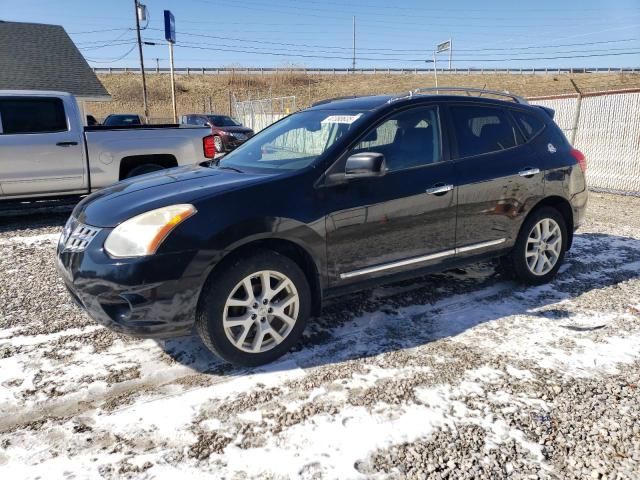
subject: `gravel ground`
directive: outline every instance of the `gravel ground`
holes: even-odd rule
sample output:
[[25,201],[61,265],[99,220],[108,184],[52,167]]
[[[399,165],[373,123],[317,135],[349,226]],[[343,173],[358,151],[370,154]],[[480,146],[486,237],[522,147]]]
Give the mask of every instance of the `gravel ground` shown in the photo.
[[593,193],[588,216],[558,277],[550,284],[529,289],[501,279],[487,263],[359,293],[332,302],[307,330],[300,346],[274,364],[256,369],[237,369],[218,362],[194,336],[160,342],[127,338],[97,326],[70,301],[55,273],[54,254],[57,236],[69,212],[64,209],[0,219],[0,373],[0,471],[5,478],[200,478],[205,474],[219,478],[465,478],[634,479],[640,476],[640,198]]

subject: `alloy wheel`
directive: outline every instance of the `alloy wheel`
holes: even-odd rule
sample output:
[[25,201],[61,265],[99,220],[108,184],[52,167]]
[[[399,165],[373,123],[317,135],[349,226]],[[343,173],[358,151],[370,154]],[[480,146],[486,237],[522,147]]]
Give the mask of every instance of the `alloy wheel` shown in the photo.
[[279,272],[270,270],[264,270],[252,274],[246,277],[235,286],[225,303],[223,317],[223,327],[228,340],[237,348],[243,351],[253,353],[261,353],[270,350],[283,342],[291,332],[296,322],[300,306],[300,300],[298,292],[293,282],[285,275]]
[[550,218],[544,218],[536,223],[530,232],[527,240],[525,257],[527,265],[531,273],[538,276],[546,275],[556,266],[562,250],[562,233],[560,227],[556,221]]

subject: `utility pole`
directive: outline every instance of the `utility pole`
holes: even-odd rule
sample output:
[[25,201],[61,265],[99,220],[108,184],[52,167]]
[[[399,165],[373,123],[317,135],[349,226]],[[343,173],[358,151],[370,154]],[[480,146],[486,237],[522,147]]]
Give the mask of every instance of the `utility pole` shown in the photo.
[[356,63],[356,18],[354,14],[353,19],[353,48],[352,69],[352,73],[355,73]]
[[134,0],[134,9],[136,21],[136,25],[137,39],[139,54],[141,71],[142,77],[143,99],[145,121],[148,122],[149,116],[149,112],[147,100],[147,92],[144,65],[142,45],[140,30],[140,24],[139,13],[140,5],[138,0]]
[[452,49],[453,51],[452,44],[452,40],[450,37],[449,42],[449,71],[451,71],[452,67]]

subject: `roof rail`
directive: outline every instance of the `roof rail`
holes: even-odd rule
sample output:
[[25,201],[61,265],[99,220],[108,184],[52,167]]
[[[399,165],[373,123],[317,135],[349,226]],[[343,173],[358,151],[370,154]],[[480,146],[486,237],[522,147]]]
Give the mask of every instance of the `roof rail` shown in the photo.
[[329,103],[340,100],[351,99],[360,97],[360,95],[349,95],[345,96],[340,96],[321,100],[316,102],[311,105],[311,107],[313,107]]
[[514,94],[512,94],[507,91],[498,91],[475,88],[457,87],[431,87],[429,88],[418,88],[412,91],[413,94],[440,94],[440,92],[446,92],[465,93],[469,96],[474,96],[481,97],[486,95],[490,95],[500,97],[505,97],[516,103],[523,104],[529,104],[524,98]]

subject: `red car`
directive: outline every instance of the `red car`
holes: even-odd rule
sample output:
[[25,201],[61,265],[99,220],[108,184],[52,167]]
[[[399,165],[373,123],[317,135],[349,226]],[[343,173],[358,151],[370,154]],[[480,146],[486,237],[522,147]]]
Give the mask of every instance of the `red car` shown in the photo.
[[233,150],[254,135],[254,130],[244,126],[229,116],[216,114],[188,114],[181,117],[181,123],[189,125],[210,126],[214,137],[216,152],[228,152]]

